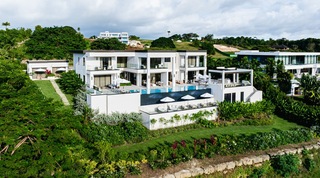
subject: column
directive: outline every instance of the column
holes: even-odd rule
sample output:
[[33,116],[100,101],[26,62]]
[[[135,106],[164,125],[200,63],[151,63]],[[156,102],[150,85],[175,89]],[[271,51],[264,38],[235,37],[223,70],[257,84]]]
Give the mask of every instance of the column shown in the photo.
[[171,73],[172,75],[172,91],[175,91],[176,83],[175,74],[176,76],[175,71],[175,58],[173,57],[171,57],[172,69]]
[[151,84],[150,79],[151,81],[150,76],[150,58],[148,55],[147,60],[147,79],[146,77],[147,83],[147,94],[150,94],[150,86]]
[[224,97],[225,94],[225,90],[224,92],[225,86],[225,73],[226,72],[222,71],[222,101],[226,100],[225,99],[225,95]]
[[142,86],[142,74],[138,73],[135,75],[137,75],[136,80],[136,85],[138,86]]
[[185,64],[185,83],[189,82],[188,81],[188,57],[189,56],[185,55],[185,60],[184,58],[185,62],[184,60]]
[[204,62],[203,66],[205,67],[204,72],[205,75],[207,72],[207,56],[205,54],[204,59],[203,63]]
[[253,85],[253,70],[251,70],[250,81],[252,87]]
[[199,56],[196,56],[196,62],[195,67],[199,67]]

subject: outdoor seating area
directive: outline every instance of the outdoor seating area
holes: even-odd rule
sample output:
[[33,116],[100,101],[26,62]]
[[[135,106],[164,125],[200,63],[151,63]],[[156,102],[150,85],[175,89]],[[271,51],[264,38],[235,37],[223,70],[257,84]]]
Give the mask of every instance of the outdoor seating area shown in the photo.
[[172,112],[184,110],[198,109],[208,107],[218,106],[216,102],[209,102],[207,103],[189,104],[183,103],[185,104],[164,104],[159,106],[155,108],[155,112],[157,113],[161,113]]

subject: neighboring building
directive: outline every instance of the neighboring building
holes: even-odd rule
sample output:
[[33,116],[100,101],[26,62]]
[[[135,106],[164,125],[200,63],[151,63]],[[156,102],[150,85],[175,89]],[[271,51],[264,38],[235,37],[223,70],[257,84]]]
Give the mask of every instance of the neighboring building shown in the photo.
[[284,66],[286,70],[292,72],[296,77],[300,78],[303,73],[307,73],[313,76],[319,73],[320,71],[320,63],[319,59],[320,53],[312,52],[281,52],[277,51],[273,52],[260,52],[256,50],[245,50],[243,51],[237,52],[235,53],[239,59],[244,57],[248,57],[250,61],[252,59],[256,59],[263,65],[267,64],[266,63],[268,58],[271,58],[275,60],[275,61],[279,60],[283,61]]
[[116,38],[121,42],[125,44],[128,44],[129,42],[129,37],[128,32],[114,32],[104,31],[106,32],[101,32],[99,36],[97,37],[100,38]]
[[101,89],[106,87],[111,84],[113,85],[117,85],[117,80],[120,78],[126,79],[136,86],[145,86],[149,90],[151,86],[161,85],[162,86],[167,86],[171,84],[175,85],[177,83],[189,83],[193,80],[195,75],[200,74],[206,74],[207,55],[206,51],[159,51],[145,50],[125,51],[121,50],[117,51],[104,50],[90,51],[77,51],[73,56],[74,68],[77,74],[82,78],[86,85],[90,88],[96,87]]
[[27,63],[27,72],[29,75],[31,79],[40,79],[45,78],[46,74],[49,73],[55,74],[55,76],[57,76],[61,74],[63,72],[67,72],[68,70],[68,61],[66,60],[28,60]]

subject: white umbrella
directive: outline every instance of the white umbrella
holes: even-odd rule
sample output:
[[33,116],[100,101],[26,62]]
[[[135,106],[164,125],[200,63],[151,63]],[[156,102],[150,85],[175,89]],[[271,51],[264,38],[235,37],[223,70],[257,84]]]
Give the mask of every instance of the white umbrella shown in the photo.
[[[192,100],[196,98],[190,95],[186,95],[182,97],[181,98],[181,99],[186,100]],[[189,104],[188,102],[187,105]]]
[[[205,93],[201,95],[199,96],[203,98],[211,98],[213,97],[213,95],[209,93]],[[206,99],[206,103],[207,103],[207,99]]]
[[200,96],[200,97],[205,98],[212,98],[213,96],[213,95],[209,93],[205,93],[201,95]]
[[170,97],[166,97],[164,98],[163,98],[159,101],[163,102],[167,102],[165,103],[176,101],[172,98]]
[[[175,101],[173,98],[169,97],[164,97],[166,98],[163,98],[159,101],[167,103],[172,102]],[[167,104],[167,108],[168,108],[168,104]]]
[[38,73],[42,72],[46,72],[46,69],[38,68],[40,69],[37,69],[33,72],[40,72]]
[[191,100],[196,98],[190,95],[186,95],[182,97],[181,98],[181,99],[186,100]]

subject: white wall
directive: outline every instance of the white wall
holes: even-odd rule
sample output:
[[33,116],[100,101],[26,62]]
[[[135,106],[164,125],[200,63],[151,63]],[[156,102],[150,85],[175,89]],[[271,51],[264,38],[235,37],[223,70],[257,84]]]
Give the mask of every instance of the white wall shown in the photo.
[[135,112],[139,112],[140,102],[140,93],[130,93],[126,94],[121,94],[109,95],[103,94],[99,95],[89,94],[87,96],[87,102],[90,107],[90,108],[94,109],[99,110],[99,113],[110,114],[114,112],[127,113]]
[[[200,109],[185,110],[181,110],[173,112],[168,112],[164,113],[154,114],[151,115],[145,112],[142,112],[143,124],[146,127],[150,130],[155,130],[159,129],[175,127],[179,126],[186,125],[194,123],[195,122],[188,119],[187,120],[183,119],[183,116],[187,115],[191,116],[194,113],[198,113],[199,111],[203,111],[208,110],[206,111],[211,111],[215,110],[215,113],[211,116],[205,119],[210,120],[214,120],[218,117],[217,110],[217,106],[213,106],[215,107],[199,108]],[[177,114],[180,116],[181,120],[179,121],[174,120],[174,122],[169,122],[165,124],[164,123],[164,122],[159,121],[161,120],[160,118],[168,120],[169,120],[176,114]],[[152,118],[156,120],[156,123],[154,124],[151,123]]]

